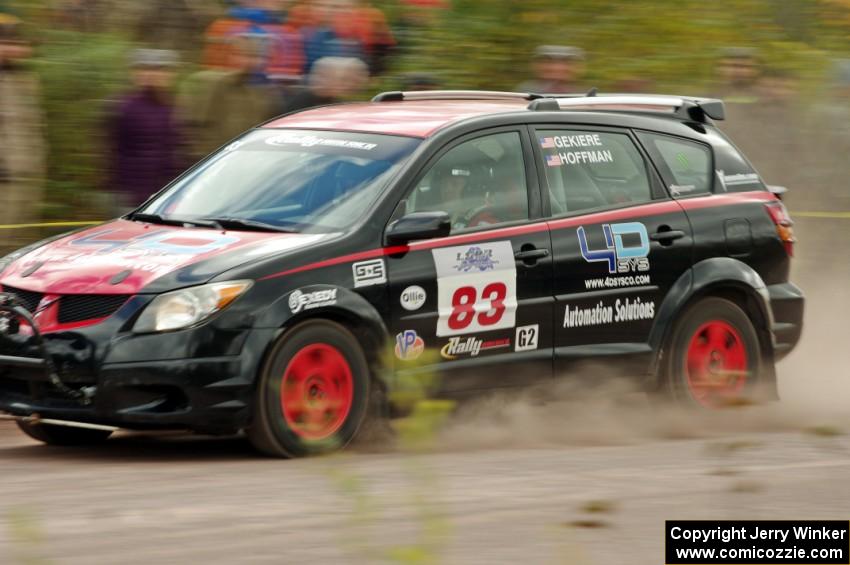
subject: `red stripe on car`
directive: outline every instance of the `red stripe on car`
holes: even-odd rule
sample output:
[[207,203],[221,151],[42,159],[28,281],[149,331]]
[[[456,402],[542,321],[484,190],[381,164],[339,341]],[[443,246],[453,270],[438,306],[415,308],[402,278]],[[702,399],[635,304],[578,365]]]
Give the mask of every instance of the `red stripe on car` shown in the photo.
[[605,223],[648,216],[671,214],[683,210],[692,210],[710,207],[717,207],[750,202],[758,203],[777,199],[772,193],[765,191],[722,194],[711,194],[704,196],[678,200],[667,200],[614,210],[583,214],[573,217],[542,221],[528,225],[514,226],[417,242],[405,245],[380,248],[350,254],[312,263],[263,277],[259,280],[268,280],[311,270],[362,260],[412,251],[417,251],[522,235],[544,231],[548,229],[555,231],[580,226],[586,224]]

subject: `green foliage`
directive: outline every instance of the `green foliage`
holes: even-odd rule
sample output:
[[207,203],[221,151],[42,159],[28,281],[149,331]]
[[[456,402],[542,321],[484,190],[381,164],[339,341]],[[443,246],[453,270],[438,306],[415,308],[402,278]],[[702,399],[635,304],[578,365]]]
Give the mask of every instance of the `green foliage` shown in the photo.
[[[453,10],[444,12],[433,28],[418,30],[413,46],[398,63],[397,70],[404,71],[428,69],[439,74],[447,87],[510,89],[531,76],[530,61],[535,47],[541,44],[578,45],[588,52],[587,73],[582,82],[608,88],[626,80],[638,80],[660,91],[697,91],[705,89],[714,78],[714,68],[720,49],[731,46],[756,47],[766,62],[794,72],[810,69],[811,55],[816,52],[823,59],[822,47],[835,46],[836,41],[824,32],[828,27],[822,19],[829,3],[833,13],[837,0],[807,0],[799,2],[781,2],[774,0],[726,0],[720,3],[696,0],[529,0],[522,2],[492,2],[488,0],[456,0]],[[845,18],[850,23],[850,5],[848,1]]]
[[[645,90],[700,94],[710,92],[719,50],[729,46],[755,47],[767,67],[801,78],[803,87],[814,91],[823,80],[829,57],[850,55],[850,0],[585,0],[532,0],[495,2],[491,0],[454,0],[450,10],[438,10],[429,18],[412,17],[409,9],[395,0],[374,0],[375,5],[385,10],[402,45],[392,63],[394,73],[424,71],[436,74],[445,87],[464,88],[512,89],[532,75],[530,61],[536,45],[564,44],[581,46],[589,53],[582,85],[611,90],[630,82]],[[37,56],[33,64],[42,79],[49,158],[45,220],[102,217],[108,205],[103,201],[105,149],[102,128],[109,101],[128,85],[126,58],[141,17],[157,5],[106,0],[102,23],[88,32],[60,30],[53,0],[0,0],[0,6],[23,17],[26,33],[36,41]],[[211,1],[198,21],[181,22],[196,31],[222,7]],[[397,78],[391,75],[373,82],[374,89],[397,89]],[[184,54],[184,60],[193,60],[203,39],[198,31],[195,48]]]
[[69,219],[102,215],[103,203],[91,200],[92,191],[102,188],[103,157],[106,149],[103,141],[103,126],[110,98],[127,85],[127,58],[131,45],[123,37],[104,34],[87,34],[71,31],[55,31],[45,30],[34,66],[41,78],[46,127],[45,132],[49,149],[47,199],[48,205],[44,211],[47,219]]

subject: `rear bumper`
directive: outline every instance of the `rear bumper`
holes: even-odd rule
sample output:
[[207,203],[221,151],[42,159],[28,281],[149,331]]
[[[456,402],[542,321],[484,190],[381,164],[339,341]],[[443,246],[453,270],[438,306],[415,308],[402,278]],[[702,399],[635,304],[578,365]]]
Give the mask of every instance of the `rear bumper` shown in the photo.
[[771,328],[774,342],[774,353],[777,360],[783,358],[795,348],[800,339],[802,331],[805,299],[801,290],[791,282],[767,286],[772,311],[773,323]]

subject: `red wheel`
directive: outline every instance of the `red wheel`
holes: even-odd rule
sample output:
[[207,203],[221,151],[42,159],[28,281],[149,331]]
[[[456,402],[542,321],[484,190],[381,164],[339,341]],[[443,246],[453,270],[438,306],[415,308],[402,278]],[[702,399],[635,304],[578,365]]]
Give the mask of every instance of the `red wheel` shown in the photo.
[[669,352],[665,378],[666,384],[665,389],[675,400],[705,408],[719,408],[740,403],[744,398],[752,395],[761,378],[762,368],[761,350],[757,333],[747,314],[736,304],[728,300],[713,297],[703,299],[688,308],[682,317],[675,323],[668,346]]
[[344,326],[325,320],[309,320],[289,330],[275,345],[264,367],[257,386],[252,422],[247,431],[249,439],[261,452],[278,457],[292,457],[332,451],[346,446],[357,433],[367,413],[370,388],[370,376],[367,361],[357,339]]
[[714,407],[720,404],[726,404],[740,394],[746,383],[748,372],[747,351],[740,333],[730,324],[722,320],[713,320],[700,326],[692,336],[687,352],[686,365],[687,382],[692,395],[697,402],[707,407]]
[[321,343],[306,345],[293,356],[285,370],[281,390],[281,408],[287,424],[297,435],[309,440],[326,440],[338,431],[350,412],[353,401],[353,379],[351,369],[344,355],[336,348],[327,344]]

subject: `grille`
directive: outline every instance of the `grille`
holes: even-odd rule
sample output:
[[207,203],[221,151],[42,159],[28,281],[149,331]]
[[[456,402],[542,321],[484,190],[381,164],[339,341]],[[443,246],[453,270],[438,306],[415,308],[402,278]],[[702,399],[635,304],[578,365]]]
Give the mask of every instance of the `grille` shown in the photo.
[[60,324],[72,323],[108,317],[117,311],[128,299],[128,295],[64,295],[60,300],[59,305],[58,320]]
[[19,289],[5,285],[2,288],[3,291],[14,295],[21,301],[29,312],[34,313],[36,310],[43,297],[42,293],[35,292]]

